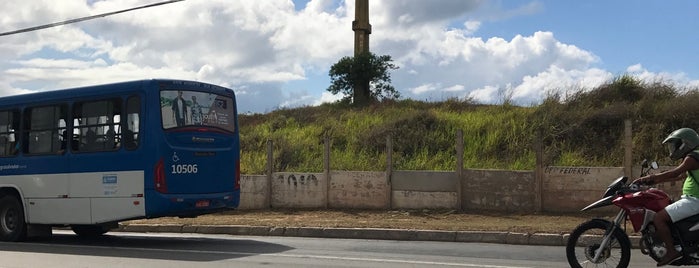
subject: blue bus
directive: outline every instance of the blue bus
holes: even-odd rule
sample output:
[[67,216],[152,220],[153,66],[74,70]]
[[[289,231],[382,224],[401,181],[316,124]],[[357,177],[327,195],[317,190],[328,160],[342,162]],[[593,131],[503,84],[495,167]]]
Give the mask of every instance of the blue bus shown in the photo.
[[169,216],[190,217],[238,208],[240,197],[240,148],[235,93],[230,89],[201,82],[157,79],[108,84],[28,94],[0,98],[0,241],[21,241],[29,234],[50,234],[52,226],[70,227],[77,235],[92,236],[101,235],[118,226],[119,221]]

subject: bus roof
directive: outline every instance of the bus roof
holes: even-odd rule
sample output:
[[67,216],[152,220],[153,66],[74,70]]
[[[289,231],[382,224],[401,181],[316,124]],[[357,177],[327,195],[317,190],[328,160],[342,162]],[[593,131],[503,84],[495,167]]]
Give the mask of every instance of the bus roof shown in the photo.
[[114,83],[62,89],[52,90],[0,97],[0,107],[5,106],[18,106],[29,104],[33,104],[85,97],[109,95],[110,94],[119,94],[137,91],[142,91],[147,87],[158,88],[160,87],[174,90],[179,89],[195,90],[200,89],[205,89],[214,93],[222,95],[233,95],[233,91],[227,88],[201,82],[183,80],[167,79],[148,79],[146,80],[138,80]]

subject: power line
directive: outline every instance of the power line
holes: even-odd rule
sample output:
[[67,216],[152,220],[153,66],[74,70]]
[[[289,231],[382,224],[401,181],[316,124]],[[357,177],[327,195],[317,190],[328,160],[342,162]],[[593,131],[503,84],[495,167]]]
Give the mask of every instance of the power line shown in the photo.
[[69,24],[80,22],[84,21],[108,16],[140,9],[148,8],[178,2],[186,0],[169,0],[171,1],[166,1],[147,5],[138,7],[121,10],[113,12],[106,13],[75,19],[54,23],[38,26],[17,30],[8,32],[0,33],[0,36],[10,35],[15,34],[33,31],[54,27]]

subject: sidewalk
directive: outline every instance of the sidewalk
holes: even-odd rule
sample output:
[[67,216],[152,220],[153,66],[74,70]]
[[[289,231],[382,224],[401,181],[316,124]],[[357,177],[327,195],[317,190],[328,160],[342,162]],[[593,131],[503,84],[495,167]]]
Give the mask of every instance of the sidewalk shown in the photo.
[[[420,241],[460,242],[477,243],[492,243],[526,245],[559,246],[565,246],[569,234],[555,234],[503,232],[493,231],[450,231],[428,230],[408,230],[373,228],[332,228],[310,227],[280,227],[246,226],[196,225],[162,224],[130,224],[121,226],[115,231],[130,232],[158,232],[181,233],[221,234],[255,236],[277,236],[300,237],[329,238],[370,239],[387,240]],[[631,237],[632,245],[638,245],[638,237]]]
[[[433,241],[512,244],[523,245],[564,246],[568,239],[568,233],[581,223],[593,218],[591,215],[552,215],[467,213],[433,210],[405,211],[357,210],[303,210],[282,209],[278,210],[234,211],[224,213],[200,216],[196,218],[183,219],[174,217],[131,221],[122,223],[116,231],[133,232],[158,232],[274,236],[392,240],[415,241]],[[638,237],[631,237],[633,247],[638,246]]]

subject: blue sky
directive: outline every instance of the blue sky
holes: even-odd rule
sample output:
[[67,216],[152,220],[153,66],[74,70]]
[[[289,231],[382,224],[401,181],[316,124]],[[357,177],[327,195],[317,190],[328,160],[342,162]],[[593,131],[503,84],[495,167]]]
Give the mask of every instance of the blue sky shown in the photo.
[[[695,13],[699,8],[699,2],[690,0],[675,1],[540,1],[540,7],[533,14],[487,24],[480,30],[484,35],[508,38],[518,34],[524,35],[537,31],[552,31],[558,40],[564,43],[573,45],[592,52],[601,59],[600,66],[613,72],[623,72],[628,66],[640,63],[651,71],[687,72],[693,74],[695,79],[699,71],[699,54],[696,50],[699,38],[696,33],[699,22]],[[502,9],[516,9],[521,1],[501,1],[511,5]]]
[[[371,46],[373,53],[391,56],[400,68],[392,72],[393,84],[404,98],[433,101],[449,98],[471,99],[484,103],[500,103],[507,99],[521,105],[534,105],[553,92],[565,97],[574,92],[594,88],[622,74],[629,74],[647,82],[663,81],[688,90],[699,88],[699,55],[696,51],[699,1],[684,0],[672,1],[576,1],[398,0],[384,1],[370,0]],[[230,87],[237,92],[240,112],[263,113],[277,109],[313,105],[334,101],[342,97],[327,93],[329,67],[342,57],[352,55],[354,1],[324,0],[240,0],[187,0],[172,4],[39,31],[0,37],[0,96],[136,79],[165,78],[196,80]],[[0,33],[38,25],[114,11],[158,2],[150,0],[41,0],[25,1],[7,0],[0,3]]]

